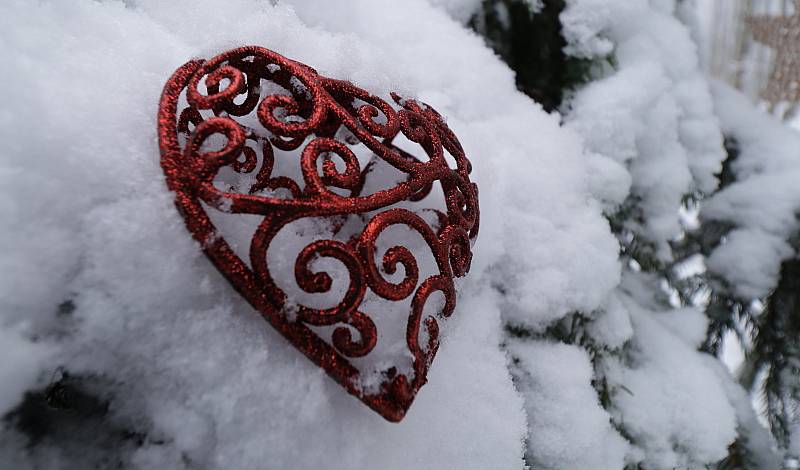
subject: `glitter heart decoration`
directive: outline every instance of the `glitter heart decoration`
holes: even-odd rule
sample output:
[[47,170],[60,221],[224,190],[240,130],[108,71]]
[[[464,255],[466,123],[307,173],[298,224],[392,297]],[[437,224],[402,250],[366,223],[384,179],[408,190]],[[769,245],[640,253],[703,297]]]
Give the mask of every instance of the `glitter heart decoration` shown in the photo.
[[456,306],[455,278],[466,275],[472,259],[471,247],[479,228],[478,187],[468,179],[472,167],[456,137],[436,110],[422,103],[390,94],[397,107],[346,81],[323,77],[310,67],[261,47],[249,46],[230,50],[207,61],[191,60],[177,70],[164,87],[158,114],[158,129],[162,168],[187,228],[213,264],[239,294],[281,334],[339,384],[389,421],[401,421],[426,378],[439,344],[440,329]]

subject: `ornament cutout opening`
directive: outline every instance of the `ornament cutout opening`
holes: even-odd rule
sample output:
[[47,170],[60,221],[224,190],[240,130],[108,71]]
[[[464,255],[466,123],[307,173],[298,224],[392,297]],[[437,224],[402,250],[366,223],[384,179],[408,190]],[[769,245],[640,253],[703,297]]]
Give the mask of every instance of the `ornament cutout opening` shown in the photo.
[[[162,169],[187,228],[217,269],[241,296],[293,345],[353,395],[389,421],[400,422],[423,384],[439,345],[440,322],[452,314],[457,300],[454,279],[468,272],[479,221],[478,189],[470,180],[471,165],[455,135],[436,111],[424,104],[391,94],[399,109],[348,82],[321,76],[312,68],[262,47],[247,46],[225,52],[209,60],[191,60],[177,70],[165,85],[157,116]],[[254,221],[252,233],[240,228],[232,238],[219,229],[234,217]],[[427,162],[400,148],[401,143],[423,149]],[[437,195],[442,208],[412,209]],[[285,256],[300,241],[302,246],[291,264]],[[379,348],[385,353],[379,360],[368,360]],[[439,309],[432,308],[431,297],[439,297]],[[284,277],[274,273],[293,264]],[[390,187],[373,187],[378,179]],[[281,239],[287,248],[275,246]]]

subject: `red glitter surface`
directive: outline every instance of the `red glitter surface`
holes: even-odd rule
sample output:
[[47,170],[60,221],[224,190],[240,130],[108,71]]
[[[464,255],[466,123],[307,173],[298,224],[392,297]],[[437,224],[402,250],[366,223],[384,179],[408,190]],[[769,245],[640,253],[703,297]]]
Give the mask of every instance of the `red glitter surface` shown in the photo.
[[[453,277],[465,275],[471,266],[471,241],[477,236],[479,215],[477,186],[468,179],[472,167],[456,137],[436,111],[424,104],[391,94],[399,109],[348,82],[320,76],[314,69],[261,47],[249,46],[227,51],[207,61],[193,60],[180,67],[165,84],[157,116],[161,162],[169,189],[175,193],[177,207],[194,239],[198,241],[209,259],[231,284],[274,328],[343,387],[389,421],[400,422],[423,384],[438,347],[439,319],[451,315],[457,302]],[[315,240],[302,250],[295,261],[295,280],[301,289],[310,293],[330,292],[332,280],[326,272],[313,272],[309,265],[316,257],[331,257],[343,263],[349,275],[349,287],[336,307],[321,309],[294,305],[289,316],[286,293],[278,287],[271,276],[266,254],[274,238],[285,225],[309,216],[335,219],[343,215],[369,214],[362,232],[347,242],[329,239]],[[384,371],[379,391],[365,392],[359,384],[359,371],[348,359],[366,356],[375,348],[379,333],[369,314],[359,309],[368,288],[388,303],[411,298],[405,340],[413,359],[413,378],[391,367]],[[335,137],[343,126],[377,157],[406,175],[406,180],[369,195],[360,195],[370,168],[362,169],[348,143]],[[397,245],[385,251],[379,268],[376,259],[376,240],[386,228],[399,224],[419,233],[432,252],[438,272],[420,282],[416,256],[409,248]],[[213,224],[206,209],[263,217],[250,243],[249,265],[235,253]],[[435,228],[414,212],[392,206],[402,201],[419,201],[427,197],[436,182],[441,185],[447,210],[437,212],[439,222]],[[228,166],[237,173],[255,173],[255,182],[246,194],[222,191],[212,183],[221,168]],[[285,176],[273,176],[274,150],[298,150],[302,182]],[[400,133],[423,150],[429,159],[424,162],[392,144]],[[444,308],[433,315],[423,316],[423,306],[434,291],[445,295]],[[222,150],[202,153],[202,144],[215,134],[227,140]],[[234,118],[254,114],[264,129],[249,129]],[[322,338],[308,326],[335,325],[329,340]],[[404,279],[397,283],[387,280],[382,273],[395,273],[399,265],[405,269]],[[261,96],[264,85],[269,82],[289,91]],[[288,191],[290,197],[265,196],[259,193],[266,189]],[[345,171],[338,171],[331,154],[344,161]],[[262,161],[257,173],[258,160],[253,144],[261,147]],[[445,150],[455,159],[455,169],[447,165]],[[428,344],[420,344],[419,336],[424,326]],[[186,108],[178,109],[184,95]]]

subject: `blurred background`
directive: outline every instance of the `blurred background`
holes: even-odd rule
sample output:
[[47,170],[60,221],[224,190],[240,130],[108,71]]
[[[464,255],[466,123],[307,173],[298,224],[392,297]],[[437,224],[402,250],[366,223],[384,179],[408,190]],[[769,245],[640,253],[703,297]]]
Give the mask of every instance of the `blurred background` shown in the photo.
[[767,86],[776,54],[773,49],[755,40],[745,21],[748,16],[761,15],[790,16],[795,14],[795,0],[695,0],[699,24],[699,32],[698,43],[703,66],[707,73],[713,77],[719,79],[740,90],[755,102],[762,101],[762,106],[779,118],[784,119],[792,126],[800,128],[800,118],[797,114],[797,106],[792,106],[787,103],[772,104],[764,102],[760,97]]

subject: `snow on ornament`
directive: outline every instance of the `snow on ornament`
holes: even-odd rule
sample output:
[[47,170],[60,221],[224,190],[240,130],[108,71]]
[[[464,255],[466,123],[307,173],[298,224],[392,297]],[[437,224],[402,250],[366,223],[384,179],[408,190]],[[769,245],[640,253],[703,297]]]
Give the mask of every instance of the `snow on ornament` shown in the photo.
[[[193,60],[180,67],[166,83],[159,107],[158,126],[162,168],[187,228],[220,273],[283,336],[347,390],[389,421],[401,421],[423,384],[439,345],[441,324],[453,313],[456,302],[455,277],[465,276],[471,264],[471,246],[478,232],[479,211],[477,186],[468,179],[472,168],[459,142],[440,115],[429,106],[391,94],[400,109],[346,81],[321,76],[313,68],[261,47],[249,46],[227,51],[208,61]],[[413,155],[412,148],[422,148],[426,158]]]
[[755,40],[764,44],[774,49],[776,53],[775,64],[768,82],[767,86],[762,95],[764,99],[773,104],[785,101],[794,103],[800,101],[800,0],[794,0],[795,11],[792,16],[748,16],[746,20]]

